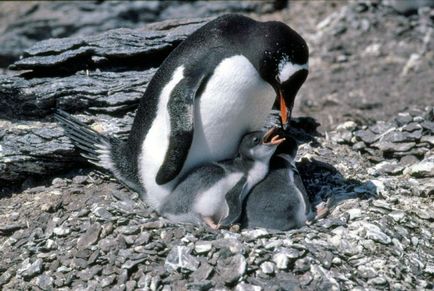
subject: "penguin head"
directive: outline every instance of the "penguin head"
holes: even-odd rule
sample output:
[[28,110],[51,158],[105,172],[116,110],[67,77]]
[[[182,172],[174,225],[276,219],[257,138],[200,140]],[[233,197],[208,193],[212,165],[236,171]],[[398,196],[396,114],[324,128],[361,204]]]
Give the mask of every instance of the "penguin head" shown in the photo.
[[277,97],[276,101],[280,108],[282,124],[287,125],[288,117],[290,118],[294,104],[295,96],[306,79],[308,74],[308,61],[309,51],[306,41],[296,32],[284,23],[275,21],[266,22],[260,23],[261,31],[260,40],[252,45],[263,44],[258,47],[256,59],[259,59],[258,69],[260,76],[274,88]]
[[263,131],[256,131],[248,134],[244,136],[241,142],[239,149],[240,156],[246,159],[258,161],[268,162],[276,150],[279,145],[285,140],[277,134],[275,134],[277,128],[273,128],[267,132]]

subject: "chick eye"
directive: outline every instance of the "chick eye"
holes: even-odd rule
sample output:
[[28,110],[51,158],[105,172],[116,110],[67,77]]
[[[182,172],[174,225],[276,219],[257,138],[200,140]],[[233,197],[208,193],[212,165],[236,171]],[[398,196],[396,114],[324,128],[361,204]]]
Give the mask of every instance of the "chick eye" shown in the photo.
[[253,140],[254,144],[258,144],[259,142],[259,138],[258,137],[254,137]]

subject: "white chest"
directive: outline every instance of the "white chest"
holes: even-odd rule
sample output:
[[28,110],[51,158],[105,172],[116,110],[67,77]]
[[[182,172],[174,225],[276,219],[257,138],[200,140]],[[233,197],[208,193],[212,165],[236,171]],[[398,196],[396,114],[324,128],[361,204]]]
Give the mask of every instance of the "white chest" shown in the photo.
[[210,78],[201,96],[196,97],[195,110],[194,136],[192,145],[183,172],[193,167],[209,161],[218,161],[234,157],[237,153],[239,142],[244,134],[261,128],[275,100],[275,93],[271,85],[264,81],[250,62],[244,56],[238,55],[224,60],[219,64]]

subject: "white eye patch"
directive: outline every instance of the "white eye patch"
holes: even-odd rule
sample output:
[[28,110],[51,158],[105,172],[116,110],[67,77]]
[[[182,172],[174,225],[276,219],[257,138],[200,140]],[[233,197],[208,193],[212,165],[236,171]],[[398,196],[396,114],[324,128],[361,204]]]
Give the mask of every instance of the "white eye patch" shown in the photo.
[[278,76],[281,83],[285,82],[286,81],[295,73],[300,70],[304,69],[308,70],[308,65],[307,63],[302,65],[296,64],[294,64],[285,60],[279,64],[279,72]]

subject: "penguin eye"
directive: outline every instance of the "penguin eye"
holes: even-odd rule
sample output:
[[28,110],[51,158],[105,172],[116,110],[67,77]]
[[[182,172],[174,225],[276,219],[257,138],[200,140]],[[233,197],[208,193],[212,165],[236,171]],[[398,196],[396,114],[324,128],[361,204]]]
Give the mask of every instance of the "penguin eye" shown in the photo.
[[253,139],[253,143],[256,144],[260,143],[259,142],[259,138],[258,137],[254,137]]

